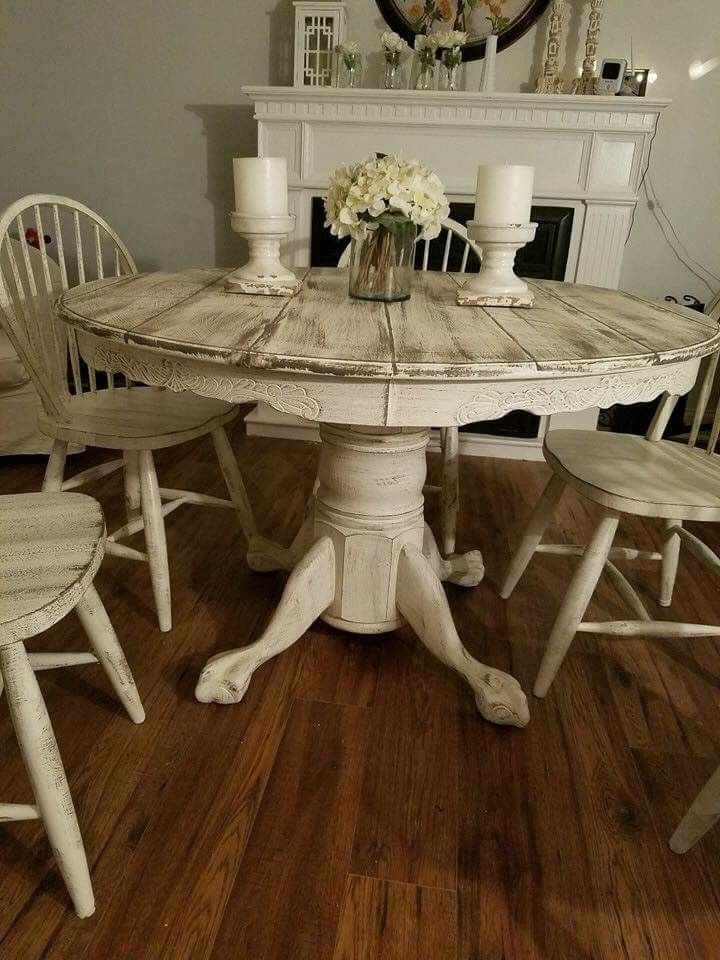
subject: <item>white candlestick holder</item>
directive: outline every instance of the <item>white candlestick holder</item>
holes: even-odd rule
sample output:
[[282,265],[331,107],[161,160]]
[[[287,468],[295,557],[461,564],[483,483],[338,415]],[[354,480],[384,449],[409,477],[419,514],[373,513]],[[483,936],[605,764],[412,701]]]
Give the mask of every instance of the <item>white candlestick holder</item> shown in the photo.
[[249,216],[233,211],[230,215],[233,230],[247,239],[249,247],[249,261],[225,279],[226,292],[256,295],[279,296],[292,296],[300,290],[302,284],[295,274],[280,262],[280,243],[295,230],[295,215]]
[[482,261],[480,270],[459,289],[456,302],[461,305],[515,307],[531,307],[534,302],[534,295],[525,282],[514,273],[514,266],[517,250],[533,240],[537,229],[536,223],[489,226],[471,220],[467,224],[468,235],[482,250]]

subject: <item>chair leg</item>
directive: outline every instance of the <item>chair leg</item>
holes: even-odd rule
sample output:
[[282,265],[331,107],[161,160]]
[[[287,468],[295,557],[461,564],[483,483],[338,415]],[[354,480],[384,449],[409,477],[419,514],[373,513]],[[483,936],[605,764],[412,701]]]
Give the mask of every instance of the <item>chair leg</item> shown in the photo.
[[22,642],[0,648],[0,668],[5,680],[9,711],[39,811],[60,871],[64,879],[78,916],[82,918],[91,916],[95,908],[92,886],[84,847],[68,784],[49,716],[28,656]]
[[618,526],[619,518],[616,514],[606,513],[599,522],[576,570],[552,629],[535,683],[534,694],[538,697],[545,696],[571,644],[594,592],[605,565]]
[[142,512],[144,524],[144,531],[153,591],[160,629],[163,633],[169,631],[172,625],[171,594],[167,548],[164,520],[156,472],[151,451],[139,451],[139,470]]
[[123,455],[124,463],[123,477],[127,522],[131,522],[139,517],[141,513],[141,501],[139,471],[139,455],[137,450],[126,450]]
[[139,724],[145,720],[145,714],[133,676],[108,615],[96,588],[91,584],[75,609],[92,647],[118,698],[134,723]]
[[49,457],[44,476],[42,487],[42,492],[57,492],[61,490],[63,482],[68,444],[65,441],[55,440]]
[[687,852],[720,818],[720,766],[710,778],[700,792],[683,818],[670,839],[669,844],[673,851],[680,854]]
[[[662,550],[661,577],[661,582],[659,598],[659,604],[668,608],[671,604],[678,569],[681,545],[681,539],[678,534],[674,534],[665,539]],[[665,531],[674,526],[681,527],[682,521],[665,520]]]
[[220,427],[212,432],[212,437],[219,465],[224,478],[231,498],[236,509],[241,527],[247,539],[257,534],[257,529],[252,510],[237,461],[224,428]]
[[441,430],[442,457],[441,501],[441,551],[446,558],[455,552],[456,542],[457,520],[459,508],[459,432],[457,427],[448,427]]
[[500,596],[505,599],[509,598],[526,569],[536,550],[539,545],[565,489],[565,483],[558,475],[553,474],[546,486],[530,517],[521,542],[511,560],[500,590]]

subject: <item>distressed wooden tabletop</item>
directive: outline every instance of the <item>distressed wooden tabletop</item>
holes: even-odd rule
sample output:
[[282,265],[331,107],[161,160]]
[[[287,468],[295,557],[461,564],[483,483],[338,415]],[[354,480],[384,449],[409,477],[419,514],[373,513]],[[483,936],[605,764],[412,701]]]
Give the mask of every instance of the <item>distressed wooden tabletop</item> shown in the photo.
[[533,309],[462,307],[455,305],[456,287],[467,277],[436,272],[416,273],[411,300],[388,305],[349,298],[347,271],[313,268],[305,273],[302,291],[292,299],[226,294],[223,285],[228,269],[196,268],[177,273],[153,273],[95,281],[65,292],[57,303],[58,314],[73,326],[108,340],[156,348],[225,365],[267,370],[381,379],[468,379],[546,371],[561,374],[625,371],[704,356],[720,346],[718,324],[706,316],[672,303],[650,300],[619,291],[551,281],[530,281],[536,300]]

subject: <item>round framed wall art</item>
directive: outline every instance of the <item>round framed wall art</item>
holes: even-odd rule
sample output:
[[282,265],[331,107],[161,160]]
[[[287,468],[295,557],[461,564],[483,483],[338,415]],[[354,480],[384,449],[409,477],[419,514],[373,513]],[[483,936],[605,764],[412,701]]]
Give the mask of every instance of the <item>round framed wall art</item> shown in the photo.
[[468,32],[468,41],[463,47],[463,60],[474,60],[484,57],[486,37],[493,33],[498,35],[498,49],[503,49],[516,41],[533,25],[549,4],[550,0],[375,0],[389,27],[405,38],[412,47],[415,35],[453,29],[462,30]]

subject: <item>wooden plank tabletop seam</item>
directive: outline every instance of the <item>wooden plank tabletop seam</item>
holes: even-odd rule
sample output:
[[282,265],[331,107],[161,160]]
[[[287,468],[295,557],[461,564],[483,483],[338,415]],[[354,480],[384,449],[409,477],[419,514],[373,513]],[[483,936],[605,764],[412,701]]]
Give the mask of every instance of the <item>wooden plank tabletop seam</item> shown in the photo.
[[[617,332],[612,326],[601,318],[593,315],[566,301],[555,291],[538,281],[528,281],[530,286],[539,290],[562,303],[565,307],[576,313],[582,314],[595,323],[612,331]],[[646,352],[647,355],[655,357],[658,364],[664,362],[662,357],[658,352],[636,336],[624,333],[625,337]],[[623,291],[615,291],[618,295],[626,297],[642,304],[647,302]],[[717,326],[712,323],[701,323],[702,329],[712,330]],[[695,321],[695,317],[684,317],[689,320]],[[662,310],[661,302],[656,305]]]
[[[305,282],[299,294],[291,298],[244,297],[225,293],[222,284],[228,269],[200,268],[174,274],[147,274],[95,282],[66,292],[57,303],[58,313],[71,324],[101,338],[158,350],[169,356],[185,355],[226,366],[314,375],[399,380],[513,379],[524,374],[610,374],[699,358],[720,347],[720,331],[714,322],[681,305],[671,306],[621,292],[552,281],[530,281],[536,293],[536,307],[526,310],[458,307],[454,301],[459,277],[436,272],[418,273],[412,299],[398,303],[353,300],[346,295],[347,273],[334,269],[312,268],[304,272]],[[103,304],[103,289],[117,290],[122,287],[122,297]],[[623,314],[622,303],[633,304]]]

